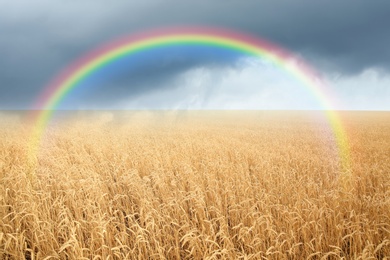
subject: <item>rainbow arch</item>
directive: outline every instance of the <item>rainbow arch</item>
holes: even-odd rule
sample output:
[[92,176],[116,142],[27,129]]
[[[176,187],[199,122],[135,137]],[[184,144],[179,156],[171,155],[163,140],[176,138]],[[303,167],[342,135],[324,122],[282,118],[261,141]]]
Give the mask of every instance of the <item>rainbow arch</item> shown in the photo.
[[344,171],[350,171],[350,158],[346,132],[342,124],[339,114],[334,109],[333,96],[330,92],[330,88],[323,83],[317,73],[303,61],[288,51],[268,41],[240,33],[218,28],[200,27],[181,27],[156,30],[126,37],[110,43],[89,53],[68,67],[49,83],[37,100],[33,108],[38,112],[33,114],[34,125],[30,139],[29,150],[30,157],[35,157],[43,134],[52,115],[62,100],[81,82],[96,71],[122,57],[164,46],[197,45],[211,46],[234,50],[245,54],[262,58],[271,62],[300,81],[305,87],[316,99],[323,109],[334,136],[338,149],[341,164]]

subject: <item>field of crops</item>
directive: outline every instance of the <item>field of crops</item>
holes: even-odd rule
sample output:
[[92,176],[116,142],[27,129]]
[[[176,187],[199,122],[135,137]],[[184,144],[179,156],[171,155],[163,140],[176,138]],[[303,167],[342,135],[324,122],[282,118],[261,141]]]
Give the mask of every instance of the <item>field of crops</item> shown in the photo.
[[343,112],[342,117],[349,137],[352,171],[349,175],[341,170],[337,147],[331,130],[319,112],[212,111],[145,112],[68,112],[58,118],[47,128],[37,154],[28,154],[31,126],[18,114],[0,113],[0,259],[244,259],[390,259],[390,112]]

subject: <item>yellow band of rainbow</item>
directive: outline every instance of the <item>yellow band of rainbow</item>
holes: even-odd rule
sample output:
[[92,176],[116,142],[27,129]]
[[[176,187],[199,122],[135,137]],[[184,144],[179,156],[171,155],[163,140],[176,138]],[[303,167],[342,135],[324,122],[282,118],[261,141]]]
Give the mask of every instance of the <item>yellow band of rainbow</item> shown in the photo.
[[210,46],[234,50],[249,55],[261,58],[271,62],[300,81],[303,85],[316,99],[320,104],[326,116],[328,122],[333,132],[338,149],[341,165],[344,172],[350,170],[350,157],[347,136],[339,115],[334,109],[329,87],[324,84],[313,70],[301,60],[289,52],[265,40],[235,32],[214,28],[182,27],[153,31],[124,38],[109,44],[88,54],[67,68],[47,86],[34,107],[38,113],[34,114],[34,126],[29,146],[29,153],[31,157],[35,157],[43,134],[52,115],[61,101],[86,78],[98,70],[122,57],[164,46],[181,46],[185,45]]

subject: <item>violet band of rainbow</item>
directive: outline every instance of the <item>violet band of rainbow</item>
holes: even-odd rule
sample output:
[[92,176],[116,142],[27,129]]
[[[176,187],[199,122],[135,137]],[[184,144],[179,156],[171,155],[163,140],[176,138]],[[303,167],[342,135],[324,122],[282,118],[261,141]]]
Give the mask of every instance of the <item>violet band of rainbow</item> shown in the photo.
[[71,65],[61,73],[46,87],[34,106],[37,112],[32,115],[34,123],[29,145],[29,157],[35,157],[39,148],[41,139],[53,113],[64,98],[86,78],[99,69],[122,57],[164,46],[201,45],[234,50],[239,52],[266,60],[272,63],[301,82],[304,87],[313,95],[324,111],[329,125],[332,130],[337,147],[341,166],[343,170],[349,172],[351,167],[349,145],[346,132],[343,126],[339,113],[335,110],[334,97],[329,87],[321,81],[317,73],[304,62],[293,54],[268,41],[228,30],[218,28],[198,27],[175,27],[166,29],[156,30],[120,39],[93,51]]

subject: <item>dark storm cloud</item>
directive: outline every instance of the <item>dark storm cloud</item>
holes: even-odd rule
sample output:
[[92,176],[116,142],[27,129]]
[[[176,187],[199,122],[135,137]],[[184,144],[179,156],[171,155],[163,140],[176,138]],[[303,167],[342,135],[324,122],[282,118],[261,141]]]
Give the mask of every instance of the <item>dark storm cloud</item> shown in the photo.
[[205,2],[197,2],[196,7],[203,10],[202,14],[195,12],[185,13],[186,7],[191,10],[198,10],[194,7],[189,7],[187,3],[177,6],[176,10],[166,5],[164,9],[159,10],[170,15],[159,18],[160,22],[174,24],[184,17],[189,21],[235,28],[246,31],[273,41],[308,58],[312,58],[314,62],[316,57],[325,59],[337,69],[352,73],[373,66],[390,67],[390,34],[387,26],[390,22],[390,1],[318,1],[304,0],[286,1],[245,1],[245,5],[240,1],[227,1],[222,4],[209,5]]
[[[367,68],[378,67],[386,70],[390,70],[390,34],[387,29],[390,22],[390,1],[382,0],[371,1],[361,0],[338,1],[334,0],[324,1],[300,0],[260,1],[114,1],[109,3],[105,1],[0,1],[0,109],[28,108],[45,84],[59,71],[79,56],[102,43],[122,35],[160,26],[197,24],[227,27],[248,32],[273,41],[301,55],[320,69],[351,75]],[[132,94],[150,90],[164,81],[167,87],[177,74],[193,67],[210,64],[212,60],[206,58],[167,64],[163,67],[152,66],[134,74],[132,79],[121,79],[107,91],[97,91],[92,98],[100,102],[108,98],[115,100],[115,93],[126,96],[127,86],[132,85]],[[225,62],[231,64],[231,59]],[[218,63],[223,66],[223,62]]]

